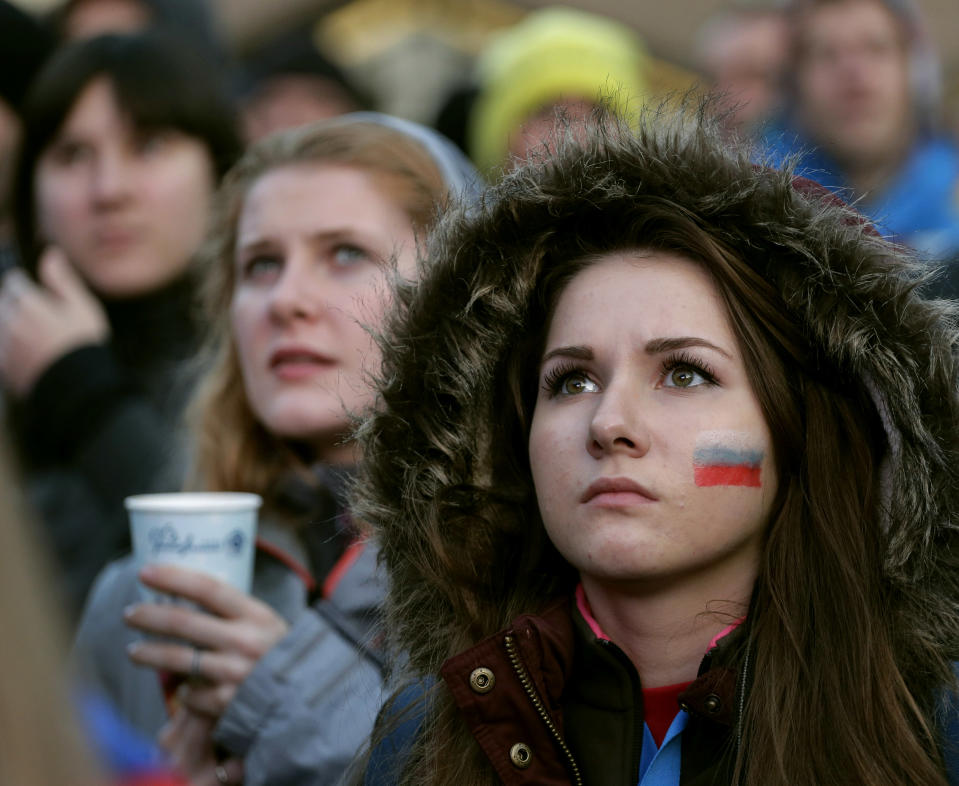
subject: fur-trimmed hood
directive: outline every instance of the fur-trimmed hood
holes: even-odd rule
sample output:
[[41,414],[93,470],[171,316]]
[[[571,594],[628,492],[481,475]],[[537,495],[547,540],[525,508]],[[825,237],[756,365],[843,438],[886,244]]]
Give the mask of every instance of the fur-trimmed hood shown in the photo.
[[537,291],[555,253],[575,255],[579,238],[589,235],[601,242],[652,205],[669,206],[704,226],[772,284],[799,323],[817,369],[862,387],[876,406],[886,448],[879,475],[884,580],[891,588],[891,613],[941,659],[959,656],[959,427],[956,323],[951,303],[923,301],[916,292],[918,272],[902,250],[884,241],[859,215],[806,180],[752,164],[749,150],[729,150],[703,116],[682,122],[650,114],[635,134],[609,122],[579,145],[569,141],[561,150],[513,173],[489,191],[479,207],[450,211],[432,237],[421,283],[399,293],[397,310],[385,331],[379,410],[361,429],[365,459],[354,509],[378,531],[393,587],[386,618],[394,620],[396,641],[417,673],[436,673],[442,660],[496,630],[519,613],[537,611],[551,595],[569,590],[569,573],[532,530],[541,530],[527,465],[503,457],[525,453],[525,433],[510,412],[521,392],[506,390],[505,357],[532,331]]

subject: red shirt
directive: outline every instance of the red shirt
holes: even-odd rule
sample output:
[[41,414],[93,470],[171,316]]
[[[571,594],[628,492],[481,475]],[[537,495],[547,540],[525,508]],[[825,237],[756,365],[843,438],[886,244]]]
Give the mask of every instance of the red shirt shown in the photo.
[[654,688],[643,689],[644,709],[644,719],[656,743],[657,747],[661,747],[664,738],[673,720],[679,711],[678,696],[692,683],[691,681]]

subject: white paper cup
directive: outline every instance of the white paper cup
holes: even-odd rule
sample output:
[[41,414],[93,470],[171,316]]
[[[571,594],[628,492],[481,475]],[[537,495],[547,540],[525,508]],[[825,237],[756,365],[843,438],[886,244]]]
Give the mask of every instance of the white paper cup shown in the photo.
[[[130,519],[133,554],[137,569],[148,563],[170,563],[207,573],[249,594],[251,588],[257,518],[262,499],[257,494],[226,492],[149,494],[127,497],[125,503]],[[163,597],[141,586],[145,598],[155,602]]]

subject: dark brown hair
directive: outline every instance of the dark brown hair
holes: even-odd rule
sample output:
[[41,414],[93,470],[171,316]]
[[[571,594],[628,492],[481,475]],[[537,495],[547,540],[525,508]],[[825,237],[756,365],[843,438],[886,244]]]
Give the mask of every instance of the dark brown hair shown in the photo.
[[[814,364],[809,344],[777,291],[733,251],[684,214],[680,207],[665,202],[636,206],[641,217],[609,246],[599,232],[577,242],[583,257],[551,260],[529,322],[543,326],[509,358],[508,385],[519,392],[516,427],[525,442],[536,399],[537,370],[553,309],[566,284],[593,261],[613,251],[670,252],[700,263],[716,283],[744,358],[744,366],[771,433],[778,479],[748,624],[749,647],[760,667],[751,678],[750,696],[740,722],[749,745],[739,752],[744,784],[844,782],[870,784],[942,782],[934,736],[926,717],[897,671],[895,651],[897,635],[880,613],[884,604],[875,479],[884,444],[876,411],[863,385],[829,363]],[[888,762],[876,752],[876,741],[882,749],[897,748]],[[833,653],[843,652],[839,670]],[[872,705],[862,691],[866,688],[872,693]]]
[[84,90],[98,78],[109,79],[120,110],[137,130],[173,129],[198,140],[204,145],[218,180],[243,152],[235,109],[225,86],[193,51],[163,33],[148,32],[132,34],[110,34],[66,45],[45,65],[28,92],[23,109],[23,134],[15,178],[15,229],[24,264],[32,271],[41,249],[35,200],[35,172],[39,159],[54,142]]

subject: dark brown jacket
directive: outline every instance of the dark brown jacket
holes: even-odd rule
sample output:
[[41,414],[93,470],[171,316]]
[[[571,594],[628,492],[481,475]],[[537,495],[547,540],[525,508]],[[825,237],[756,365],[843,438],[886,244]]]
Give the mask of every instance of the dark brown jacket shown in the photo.
[[[571,601],[556,602],[541,614],[520,616],[512,625],[445,662],[441,673],[472,733],[504,784],[511,786],[563,786],[577,784],[635,784],[639,769],[644,729],[644,708],[639,676],[626,655],[613,642],[596,637]],[[681,786],[730,783],[735,752],[736,705],[747,675],[730,667],[740,638],[735,632],[720,640],[703,658],[698,677],[679,697],[690,718],[682,738]]]

